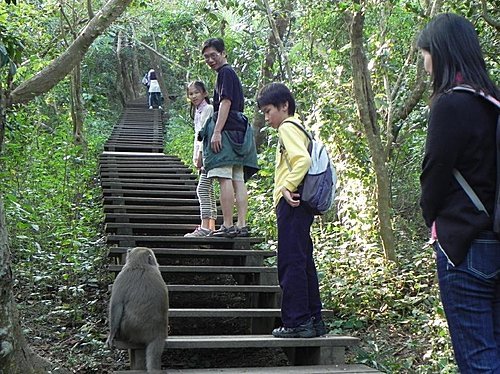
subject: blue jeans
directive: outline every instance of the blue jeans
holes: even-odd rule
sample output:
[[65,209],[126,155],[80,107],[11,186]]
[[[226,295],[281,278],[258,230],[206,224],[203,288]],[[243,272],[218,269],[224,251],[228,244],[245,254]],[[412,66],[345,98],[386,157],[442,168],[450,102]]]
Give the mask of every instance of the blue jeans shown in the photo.
[[313,317],[317,320],[321,320],[322,302],[321,304],[317,272],[313,257],[313,245],[310,235],[310,228],[315,217],[301,205],[295,208],[290,206],[282,197],[276,208],[278,232],[278,250],[277,254],[278,276],[282,294],[281,316],[284,327],[294,328],[306,322]]
[[464,261],[457,266],[453,266],[448,260],[440,245],[436,242],[437,256],[437,266],[441,298],[447,319],[456,360],[462,374],[488,373],[500,374],[500,242],[495,238],[493,233],[484,233],[474,240]]

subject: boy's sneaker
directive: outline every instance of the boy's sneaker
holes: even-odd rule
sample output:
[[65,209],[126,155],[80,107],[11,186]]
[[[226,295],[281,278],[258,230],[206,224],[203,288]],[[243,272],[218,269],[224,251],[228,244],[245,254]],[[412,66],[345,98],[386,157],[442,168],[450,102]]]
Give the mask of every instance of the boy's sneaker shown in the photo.
[[159,109],[161,110],[162,108],[161,104],[158,108]]
[[323,336],[327,334],[327,331],[326,326],[323,320],[322,319],[318,320],[317,320],[313,318],[313,327],[315,331],[317,337]]
[[149,106],[149,109],[153,109],[153,106]]
[[250,235],[249,231],[249,227],[248,226],[244,226],[240,228],[238,228],[238,232],[237,236],[240,237],[249,237]]
[[203,228],[200,226],[198,226],[193,232],[185,234],[184,237],[205,237],[210,236],[210,235],[212,232],[212,230],[204,228]]
[[294,328],[282,327],[277,328],[272,331],[272,336],[279,338],[312,338],[317,336],[313,324],[312,319],[309,319],[308,321]]
[[210,236],[217,237],[229,238],[233,238],[237,236],[238,234],[238,230],[236,226],[226,227],[222,224],[219,229],[212,232]]

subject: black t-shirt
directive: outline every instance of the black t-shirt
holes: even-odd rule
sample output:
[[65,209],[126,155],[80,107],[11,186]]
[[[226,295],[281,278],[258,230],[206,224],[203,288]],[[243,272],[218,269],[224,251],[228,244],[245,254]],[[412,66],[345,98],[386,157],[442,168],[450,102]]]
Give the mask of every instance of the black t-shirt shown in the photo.
[[243,112],[244,108],[244,99],[242,86],[240,81],[234,70],[229,64],[224,64],[218,71],[215,89],[214,90],[213,102],[214,106],[214,111],[218,113],[220,102],[224,99],[229,99],[231,103],[230,111]]

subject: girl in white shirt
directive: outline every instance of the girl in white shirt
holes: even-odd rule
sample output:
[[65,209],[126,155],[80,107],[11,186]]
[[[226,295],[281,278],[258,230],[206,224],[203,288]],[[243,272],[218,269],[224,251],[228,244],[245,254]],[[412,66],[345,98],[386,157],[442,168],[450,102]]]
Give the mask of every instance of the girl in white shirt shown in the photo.
[[196,228],[193,232],[185,235],[187,237],[194,237],[209,236],[215,228],[215,223],[217,216],[217,211],[215,194],[213,184],[213,180],[207,177],[207,173],[203,167],[203,159],[202,154],[203,144],[197,139],[199,132],[206,122],[213,114],[213,107],[210,102],[206,88],[203,82],[199,81],[193,81],[187,87],[187,97],[191,104],[190,113],[194,121],[194,129],[195,131],[193,153],[193,163],[200,172],[197,193],[200,204],[201,225]]

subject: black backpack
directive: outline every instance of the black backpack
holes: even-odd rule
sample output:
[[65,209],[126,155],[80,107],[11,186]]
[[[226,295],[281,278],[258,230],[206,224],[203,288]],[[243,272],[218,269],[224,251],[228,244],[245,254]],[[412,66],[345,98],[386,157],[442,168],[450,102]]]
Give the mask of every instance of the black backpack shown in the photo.
[[[500,112],[499,114],[497,120],[496,133],[497,155],[497,171],[496,188],[495,203],[493,213],[493,230],[495,233],[500,235]],[[478,210],[483,211],[488,217],[489,214],[481,201],[470,185],[468,183],[463,176],[457,169],[453,169],[453,174],[456,180],[464,190]],[[452,89],[455,91],[462,91],[472,93],[472,94],[479,95],[497,107],[498,110],[500,111],[500,101],[489,95],[476,91],[470,87],[466,86],[457,86]]]

